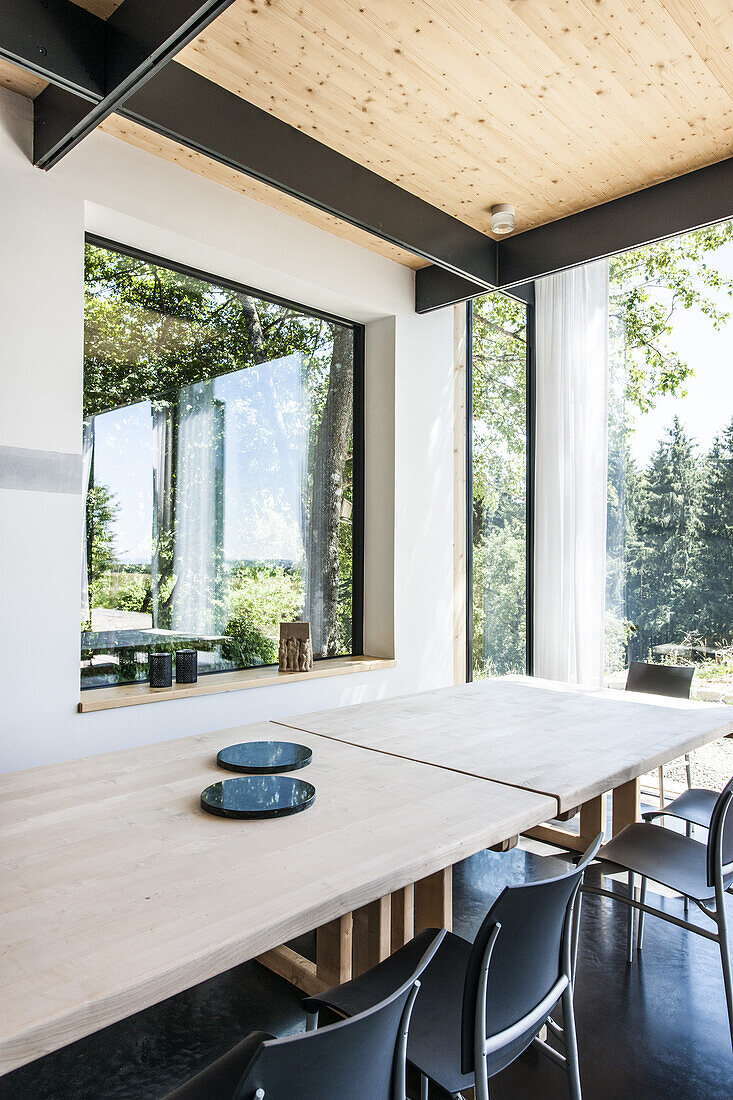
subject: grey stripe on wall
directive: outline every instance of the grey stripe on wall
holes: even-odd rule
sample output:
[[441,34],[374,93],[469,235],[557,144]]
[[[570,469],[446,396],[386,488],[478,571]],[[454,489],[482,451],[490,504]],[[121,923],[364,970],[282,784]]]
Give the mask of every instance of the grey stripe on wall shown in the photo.
[[5,446],[0,446],[0,488],[9,489],[46,492],[77,495],[81,495],[82,467],[82,455]]

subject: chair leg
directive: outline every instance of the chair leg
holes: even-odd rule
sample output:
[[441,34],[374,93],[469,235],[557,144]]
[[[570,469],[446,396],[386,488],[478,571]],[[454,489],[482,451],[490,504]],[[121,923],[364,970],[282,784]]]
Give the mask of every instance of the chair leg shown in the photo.
[[566,1066],[569,1077],[570,1091],[572,1100],[582,1100],[578,1051],[573,1000],[572,987],[568,986],[563,994],[562,1000],[564,1028],[564,1035],[563,1039],[566,1053]]
[[727,918],[725,907],[724,889],[717,889],[716,894],[716,910],[719,942],[725,990],[731,1042],[733,1047],[733,977],[731,965],[731,951],[728,937]]
[[[641,952],[643,945],[643,935],[645,912],[639,909],[637,921],[637,951]],[[641,876],[641,883],[639,901],[643,905],[646,899],[647,881],[646,876]]]
[[[627,960],[630,964],[633,960],[634,922],[635,911],[632,905],[629,905],[627,919]],[[635,873],[629,870],[628,875],[628,893],[631,900],[635,899]]]
[[318,1026],[319,1012],[317,1011],[314,1013],[306,1012],[306,1031],[308,1032],[316,1030]]
[[691,759],[690,754],[685,754],[686,771],[687,783],[688,789],[691,789],[693,784],[692,780],[692,776]]
[[664,777],[663,768],[661,765],[658,769],[659,802],[660,810],[664,807],[665,800],[664,789]]
[[425,1075],[421,1074],[420,1089],[420,1100],[428,1100],[429,1082],[428,1078]]

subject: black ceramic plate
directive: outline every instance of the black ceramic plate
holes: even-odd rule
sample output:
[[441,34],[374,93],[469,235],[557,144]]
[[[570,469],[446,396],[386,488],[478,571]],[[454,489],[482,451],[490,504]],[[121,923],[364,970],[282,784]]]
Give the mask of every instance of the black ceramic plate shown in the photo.
[[217,764],[227,770],[252,774],[269,774],[293,771],[306,767],[312,760],[312,751],[305,746],[289,742],[273,741],[256,741],[228,746],[220,751],[217,756]]
[[291,777],[275,775],[260,775],[234,778],[215,783],[205,789],[201,795],[201,807],[213,815],[231,818],[263,819],[287,816],[307,809],[315,799],[315,787],[311,784]]

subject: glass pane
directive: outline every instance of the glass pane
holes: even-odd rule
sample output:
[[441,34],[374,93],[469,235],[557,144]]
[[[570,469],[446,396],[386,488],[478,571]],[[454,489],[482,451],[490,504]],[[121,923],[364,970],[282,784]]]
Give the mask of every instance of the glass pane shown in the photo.
[[526,464],[527,460],[526,307],[502,294],[492,294],[473,300],[472,448],[473,479],[472,496],[473,542],[472,605],[473,627],[473,678],[509,673],[523,673],[526,668]]
[[87,514],[82,583],[82,684],[87,687],[146,679],[148,652],[196,648],[200,673],[276,663],[280,622],[307,619],[311,624],[315,657],[352,653],[352,566],[354,335],[352,327],[90,244],[86,248],[84,437]]
[[668,240],[612,259],[610,271],[611,360],[610,368],[606,634],[606,674],[610,683],[623,686],[628,660],[696,663],[695,688],[712,687],[733,696],[733,377],[729,367],[733,325],[729,316],[733,286],[733,222]]

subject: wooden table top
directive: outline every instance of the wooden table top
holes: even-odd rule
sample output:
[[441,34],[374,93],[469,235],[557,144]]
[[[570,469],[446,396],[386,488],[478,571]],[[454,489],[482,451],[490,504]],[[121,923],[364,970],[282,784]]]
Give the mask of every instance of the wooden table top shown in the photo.
[[613,690],[591,689],[528,677],[507,677],[293,717],[280,721],[291,728],[310,731],[366,747],[551,795],[557,798],[562,813],[683,754],[733,732],[733,707]]
[[[3,950],[0,954],[0,1074],[69,1043],[549,818],[556,808],[552,799],[309,734],[283,737],[283,727],[262,723],[0,776],[0,910]],[[211,782],[230,776],[214,765],[217,750],[233,742],[274,738],[305,742],[313,751],[313,764],[297,774],[317,786],[316,803],[303,814],[267,821],[228,820],[207,815],[199,808],[199,792]]]

